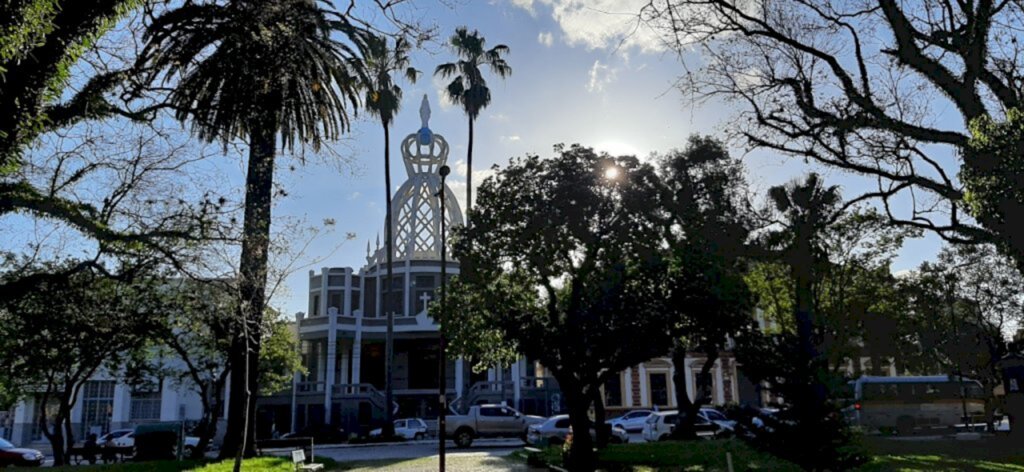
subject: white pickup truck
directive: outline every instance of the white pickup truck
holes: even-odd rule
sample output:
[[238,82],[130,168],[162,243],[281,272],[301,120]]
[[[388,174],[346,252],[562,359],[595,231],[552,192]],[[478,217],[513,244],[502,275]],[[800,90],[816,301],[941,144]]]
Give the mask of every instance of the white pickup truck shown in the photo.
[[466,415],[456,415],[447,417],[445,431],[447,437],[453,439],[457,447],[469,447],[475,438],[482,437],[517,437],[525,440],[528,427],[533,424],[539,424],[547,419],[542,417],[522,414],[510,407],[502,405],[479,405],[470,407]]

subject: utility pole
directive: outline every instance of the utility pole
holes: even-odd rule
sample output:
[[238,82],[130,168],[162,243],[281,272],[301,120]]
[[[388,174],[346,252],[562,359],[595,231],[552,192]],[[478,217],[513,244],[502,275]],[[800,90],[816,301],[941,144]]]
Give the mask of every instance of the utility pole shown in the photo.
[[450,171],[449,167],[445,165],[439,168],[441,180],[440,189],[438,193],[440,200],[441,250],[440,313],[440,320],[435,320],[439,326],[439,403],[438,432],[439,472],[445,472],[445,440],[447,400],[446,363],[446,341],[440,322],[446,318],[446,284],[447,280],[446,263],[447,258],[445,193],[446,187],[445,180]]

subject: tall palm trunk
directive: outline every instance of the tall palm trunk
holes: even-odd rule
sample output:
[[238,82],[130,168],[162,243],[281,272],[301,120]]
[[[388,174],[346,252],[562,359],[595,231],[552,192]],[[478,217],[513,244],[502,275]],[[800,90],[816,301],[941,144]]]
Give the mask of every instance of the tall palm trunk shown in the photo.
[[474,132],[474,118],[470,117],[469,121],[467,155],[467,177],[466,200],[466,215],[465,222],[466,226],[469,226],[469,214],[471,207],[473,164],[473,154]]
[[[386,213],[385,243],[386,255],[386,273],[387,281],[385,285],[387,289],[386,293],[389,297],[393,289],[392,285],[393,277],[393,248],[391,188],[390,155],[389,122],[383,121],[385,144],[384,148]],[[394,353],[393,349],[394,339],[394,319],[393,310],[387,310],[386,314],[387,322],[385,358],[386,365],[385,398],[386,421],[382,432],[384,437],[390,437],[394,435],[393,413],[393,369]],[[384,305],[387,307],[387,300]]]
[[242,455],[249,457],[255,455],[255,398],[258,388],[258,365],[260,350],[262,320],[266,304],[266,286],[271,217],[273,180],[276,143],[275,125],[263,123],[251,132],[249,146],[249,158],[246,185],[243,237],[239,268],[237,318],[240,322],[239,331],[233,338],[229,360],[232,371],[230,379],[231,395],[229,402],[228,422],[221,453],[221,458],[230,458]]

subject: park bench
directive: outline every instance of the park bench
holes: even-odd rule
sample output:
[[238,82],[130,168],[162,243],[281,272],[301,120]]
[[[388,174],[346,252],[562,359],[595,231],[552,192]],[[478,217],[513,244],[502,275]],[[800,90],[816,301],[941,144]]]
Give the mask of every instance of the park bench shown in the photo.
[[80,446],[73,446],[69,454],[71,462],[78,465],[84,462],[88,462],[88,458],[92,457],[96,463],[110,463],[109,458],[113,458],[115,462],[124,462],[125,458],[133,455],[133,447],[101,446],[90,447]]
[[296,471],[312,471],[323,470],[324,466],[323,464],[313,463],[305,464],[306,459],[305,452],[303,449],[292,450],[291,455],[292,461]]

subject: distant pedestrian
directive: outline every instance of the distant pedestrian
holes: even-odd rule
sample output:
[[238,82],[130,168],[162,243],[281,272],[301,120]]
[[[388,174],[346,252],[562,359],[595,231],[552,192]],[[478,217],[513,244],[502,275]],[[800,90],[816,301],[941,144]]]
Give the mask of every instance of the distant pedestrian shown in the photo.
[[97,441],[97,435],[94,433],[89,433],[84,443],[83,448],[83,459],[87,461],[91,465],[96,464],[96,453],[98,448]]
[[114,441],[114,437],[109,437],[102,445],[102,454],[101,456],[104,463],[108,464],[117,462],[117,449],[118,447]]

